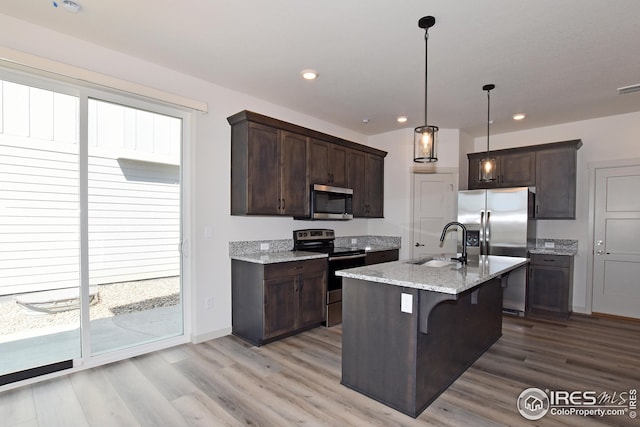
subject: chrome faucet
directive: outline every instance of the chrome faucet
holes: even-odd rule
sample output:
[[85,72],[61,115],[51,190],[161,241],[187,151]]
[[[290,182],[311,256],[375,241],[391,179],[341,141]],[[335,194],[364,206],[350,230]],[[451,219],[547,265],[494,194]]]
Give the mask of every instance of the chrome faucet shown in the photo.
[[465,226],[460,222],[452,221],[445,225],[439,242],[443,242],[445,238],[445,235],[449,227],[454,226],[459,226],[462,230],[462,252],[461,256],[456,258],[453,257],[450,259],[459,261],[463,264],[467,264],[467,252],[466,248],[467,236],[467,230]]

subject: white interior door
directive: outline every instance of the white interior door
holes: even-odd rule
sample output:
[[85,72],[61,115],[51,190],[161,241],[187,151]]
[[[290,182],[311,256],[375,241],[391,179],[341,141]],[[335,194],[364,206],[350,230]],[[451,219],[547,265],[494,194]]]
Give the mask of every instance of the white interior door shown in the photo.
[[425,174],[415,173],[414,177],[413,196],[413,235],[412,258],[443,253],[456,253],[456,240],[447,238],[442,246],[440,243],[440,236],[445,224],[456,219],[456,209],[455,202],[457,193],[455,188],[453,174],[446,173],[442,174]]
[[628,317],[640,318],[640,193],[640,165],[597,169],[595,173],[594,257],[593,268],[593,304],[592,311]]

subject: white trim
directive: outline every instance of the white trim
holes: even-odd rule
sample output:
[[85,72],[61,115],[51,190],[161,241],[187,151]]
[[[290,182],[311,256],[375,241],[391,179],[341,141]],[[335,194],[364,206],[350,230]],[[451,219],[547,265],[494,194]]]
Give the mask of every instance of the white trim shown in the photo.
[[23,386],[37,383],[89,369],[115,362],[158,351],[189,343],[187,337],[183,335],[180,336],[174,337],[150,343],[128,348],[128,349],[96,356],[90,359],[74,359],[72,368],[54,372],[44,375],[36,376],[21,381],[10,383],[0,387],[0,393]]
[[230,335],[232,331],[231,327],[227,327],[225,328],[209,332],[203,334],[193,335],[191,337],[191,342],[194,344],[198,344],[207,341],[225,336]]
[[48,73],[52,73],[57,75],[124,92],[157,100],[198,111],[204,112],[208,112],[208,105],[206,102],[194,100],[183,96],[167,92],[154,88],[116,78],[111,76],[88,70],[37,56],[5,47],[0,46],[0,60],[34,69]]
[[589,185],[588,194],[588,227],[587,250],[587,261],[586,284],[584,313],[591,314],[593,307],[593,275],[594,253],[595,217],[595,180],[596,170],[606,168],[632,166],[640,165],[640,158],[631,158],[627,159],[623,159],[589,162],[587,164]]

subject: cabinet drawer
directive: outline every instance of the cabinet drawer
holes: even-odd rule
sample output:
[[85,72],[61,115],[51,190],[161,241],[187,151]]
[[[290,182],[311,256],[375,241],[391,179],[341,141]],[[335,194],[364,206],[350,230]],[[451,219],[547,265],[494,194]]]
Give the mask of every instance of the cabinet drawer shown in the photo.
[[397,261],[399,257],[399,249],[394,249],[392,250],[376,251],[372,252],[368,252],[365,259],[365,264],[368,265],[376,264],[394,261]]
[[298,275],[301,274],[305,274],[313,272],[323,271],[327,269],[327,258],[321,258],[317,259],[307,260],[268,264],[264,266],[264,280],[280,277]]
[[534,254],[530,254],[531,264],[538,265],[550,266],[563,267],[570,267],[571,257],[566,255],[554,255]]

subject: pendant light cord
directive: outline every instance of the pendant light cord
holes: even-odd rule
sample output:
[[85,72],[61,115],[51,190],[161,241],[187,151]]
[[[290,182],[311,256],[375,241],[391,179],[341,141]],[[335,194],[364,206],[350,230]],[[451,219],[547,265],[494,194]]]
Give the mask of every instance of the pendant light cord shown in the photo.
[[425,102],[424,111],[424,125],[428,127],[427,118],[427,111],[428,105],[427,107],[428,84],[428,27],[425,30],[425,91],[424,104]]
[[487,105],[488,103],[487,112],[487,160],[489,157],[489,145],[490,125],[490,90],[491,89],[487,90]]

